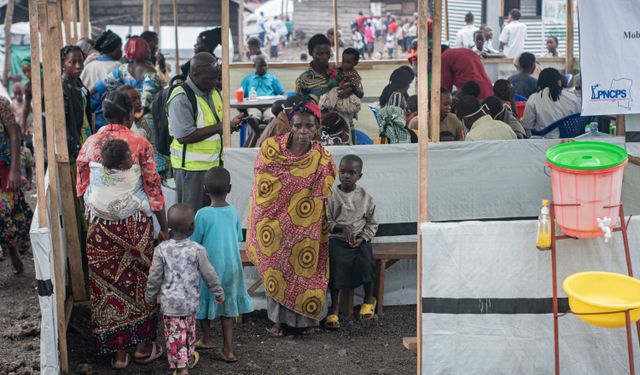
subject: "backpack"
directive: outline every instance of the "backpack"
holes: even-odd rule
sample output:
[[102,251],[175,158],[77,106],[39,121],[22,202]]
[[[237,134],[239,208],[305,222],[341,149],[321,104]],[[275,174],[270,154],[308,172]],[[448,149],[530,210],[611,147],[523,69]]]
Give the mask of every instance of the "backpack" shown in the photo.
[[194,124],[197,119],[198,108],[196,96],[193,90],[185,82],[177,84],[171,84],[166,88],[160,91],[156,94],[152,103],[151,109],[154,125],[156,129],[156,146],[158,153],[166,156],[170,156],[170,146],[174,138],[170,134],[169,130],[167,106],[167,102],[173,90],[179,86],[183,88],[193,110]]

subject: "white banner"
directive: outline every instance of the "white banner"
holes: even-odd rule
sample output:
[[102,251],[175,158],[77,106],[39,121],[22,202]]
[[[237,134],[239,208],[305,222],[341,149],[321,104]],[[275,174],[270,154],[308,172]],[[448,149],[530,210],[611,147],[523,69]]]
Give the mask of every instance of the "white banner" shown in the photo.
[[581,0],[579,6],[580,44],[580,61],[582,77],[582,115],[606,115],[640,113],[640,72],[634,62],[640,61],[640,28],[638,22],[640,18],[640,2],[636,0]]
[[566,24],[567,0],[543,0],[543,7],[542,18],[543,24],[558,24],[562,25]]

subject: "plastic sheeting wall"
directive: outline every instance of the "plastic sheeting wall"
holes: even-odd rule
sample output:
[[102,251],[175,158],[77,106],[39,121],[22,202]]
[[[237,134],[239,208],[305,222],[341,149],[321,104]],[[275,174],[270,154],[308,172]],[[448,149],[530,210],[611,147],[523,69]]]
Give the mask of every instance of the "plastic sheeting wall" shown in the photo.
[[[423,305],[423,374],[553,374],[553,316],[551,312],[551,255],[549,251],[541,252],[535,248],[537,221],[429,223],[420,226],[424,240],[422,289]],[[628,372],[625,329],[608,329],[589,326],[571,314],[559,319],[561,374],[623,374]],[[621,233],[615,233],[611,243],[605,244],[603,239],[559,241],[557,254],[559,297],[566,297],[562,289],[562,281],[573,273],[598,270],[627,274]],[[634,270],[640,273],[640,219],[633,217],[629,229],[629,238]],[[636,371],[640,370],[638,346],[634,331]]]
[[[550,178],[545,175],[545,151],[560,140],[529,140],[523,141],[467,142],[450,142],[429,145],[429,220],[436,221],[537,217],[540,207],[540,199],[551,197]],[[363,177],[358,184],[366,188],[376,201],[378,219],[381,224],[393,224],[413,231],[411,235],[375,237],[374,242],[405,241],[415,241],[415,231],[418,213],[417,196],[417,144],[398,144],[393,145],[339,146],[329,148],[337,164],[345,154],[358,154],[364,161]],[[246,226],[249,200],[253,179],[253,164],[259,149],[229,148],[224,151],[225,167],[231,172],[232,190],[228,198],[230,203],[238,209],[242,224]],[[385,281],[385,303],[389,305],[414,304],[416,300],[416,262],[404,260],[397,263],[387,270]],[[623,196],[627,213],[640,213],[640,200],[632,194],[640,184],[640,167],[630,165],[626,166]],[[248,286],[259,277],[254,269],[246,268],[244,274]],[[260,293],[253,295],[257,307],[264,307]],[[623,145],[622,138],[601,138]]]

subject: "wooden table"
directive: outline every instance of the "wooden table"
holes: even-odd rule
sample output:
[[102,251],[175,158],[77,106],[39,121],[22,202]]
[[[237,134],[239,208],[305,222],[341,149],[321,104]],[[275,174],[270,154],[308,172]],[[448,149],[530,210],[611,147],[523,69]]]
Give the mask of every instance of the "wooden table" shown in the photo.
[[[248,115],[248,109],[256,109],[260,111],[261,115],[259,120],[261,120],[266,110],[271,108],[276,101],[286,99],[286,96],[272,96],[262,97],[258,96],[255,101],[251,101],[245,98],[241,103],[234,99],[230,102],[230,107],[235,109]],[[247,126],[246,124],[240,128],[240,146],[242,147],[244,145],[246,138],[246,134]]]

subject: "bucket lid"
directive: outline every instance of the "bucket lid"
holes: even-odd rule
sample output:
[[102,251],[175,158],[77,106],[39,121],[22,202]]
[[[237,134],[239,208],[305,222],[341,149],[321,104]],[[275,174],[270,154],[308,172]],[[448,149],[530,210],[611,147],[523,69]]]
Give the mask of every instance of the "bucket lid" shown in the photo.
[[546,153],[547,162],[562,168],[576,170],[597,170],[611,168],[624,163],[628,157],[626,150],[617,145],[601,142],[586,141],[582,142],[572,142],[559,144],[549,149]]

